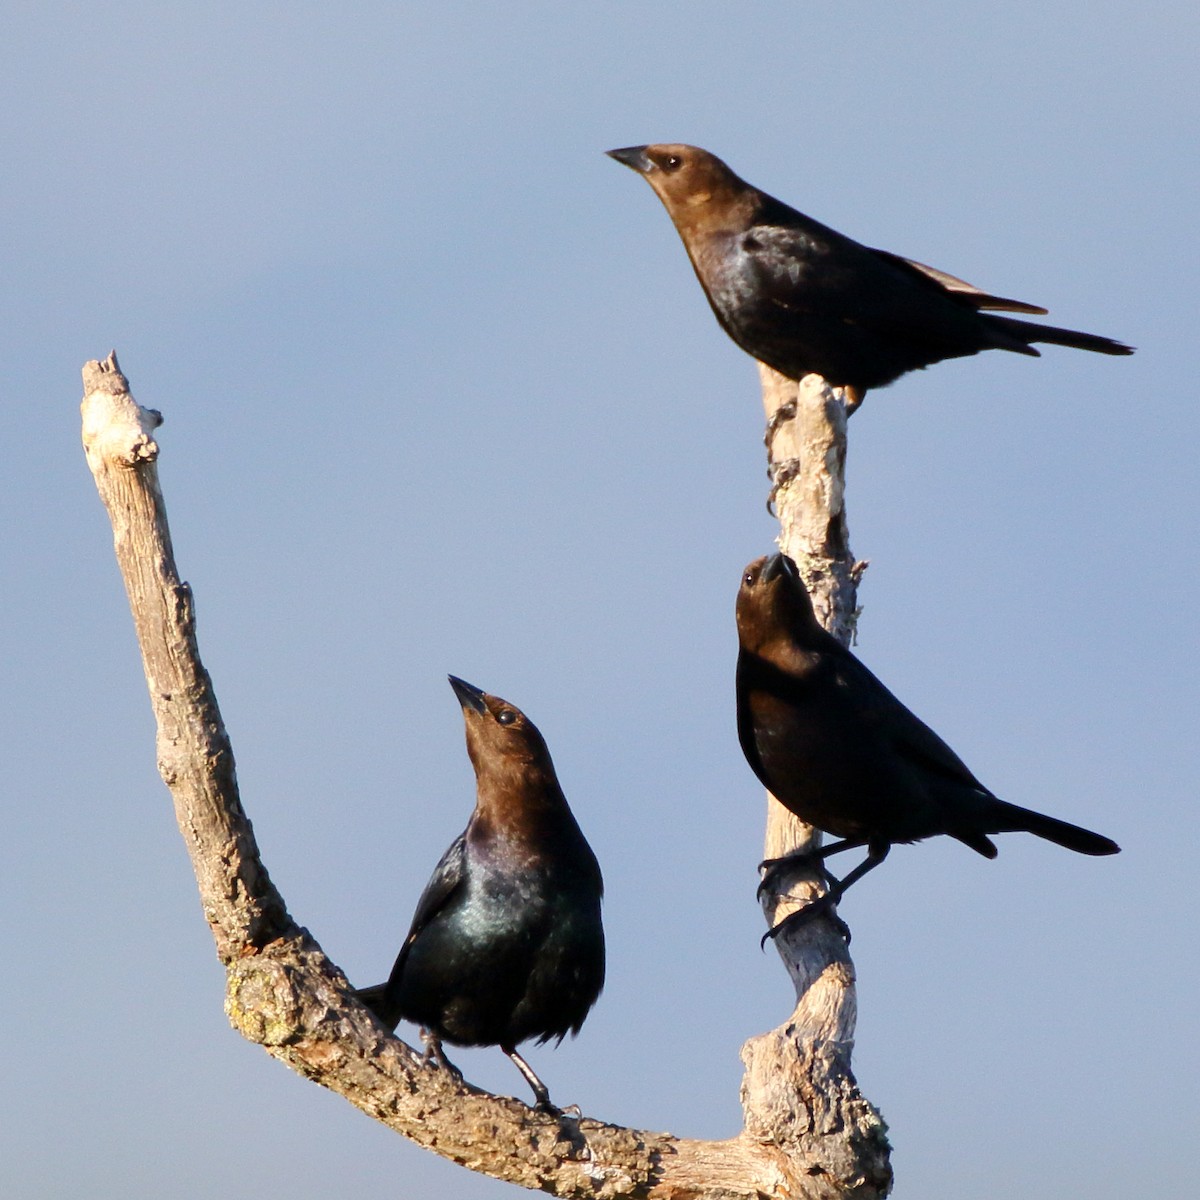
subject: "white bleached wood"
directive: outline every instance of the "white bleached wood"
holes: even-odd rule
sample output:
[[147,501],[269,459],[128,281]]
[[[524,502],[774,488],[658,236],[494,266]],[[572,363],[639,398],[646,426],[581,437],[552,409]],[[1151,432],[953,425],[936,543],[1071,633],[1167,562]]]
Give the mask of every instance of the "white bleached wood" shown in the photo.
[[[797,563],[823,625],[848,646],[857,616],[856,583],[865,564],[856,562],[849,550],[844,504],[847,411],[844,394],[813,374],[798,384],[759,363],[768,432],[767,446],[774,505],[782,527],[778,545]],[[804,1074],[818,1064],[823,1073],[819,1097],[842,1092],[864,1134],[869,1130],[881,1169],[887,1170],[887,1146],[883,1121],[858,1090],[849,1066],[857,1013],[854,969],[839,922],[823,915],[783,931],[774,942],[795,987],[796,1009],[782,1027],[747,1042],[741,1054],[746,1068],[742,1093],[748,1128],[758,1121],[777,1128],[786,1123],[798,1095],[809,1100],[803,1111],[813,1120],[823,1104],[807,1087]],[[822,834],[799,820],[768,793],[764,857],[777,858],[796,850],[819,848]],[[793,869],[762,900],[764,916],[771,927],[823,891],[823,882],[815,869]]]

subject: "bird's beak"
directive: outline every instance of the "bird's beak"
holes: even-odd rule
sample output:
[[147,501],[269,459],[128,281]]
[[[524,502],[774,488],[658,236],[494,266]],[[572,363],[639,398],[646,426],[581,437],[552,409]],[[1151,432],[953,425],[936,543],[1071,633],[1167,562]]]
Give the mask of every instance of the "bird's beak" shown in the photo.
[[605,152],[608,156],[640,173],[647,173],[654,165],[645,153],[647,146],[638,146],[614,149]]
[[485,694],[479,689],[459,678],[449,674],[448,679],[464,711],[468,708],[481,715],[485,714],[487,710],[484,698]]
[[790,559],[782,553],[776,553],[768,558],[760,574],[760,581],[764,583],[769,582],[777,577],[783,576],[796,577],[796,568]]

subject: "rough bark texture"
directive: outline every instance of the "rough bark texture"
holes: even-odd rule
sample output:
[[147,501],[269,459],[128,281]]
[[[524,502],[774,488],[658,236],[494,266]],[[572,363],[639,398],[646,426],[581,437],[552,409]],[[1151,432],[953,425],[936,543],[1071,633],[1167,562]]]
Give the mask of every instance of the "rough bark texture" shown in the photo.
[[490,1095],[452,1078],[381,1027],[349,993],[347,980],[307,932],[293,921],[264,869],[238,794],[233,755],[208,676],[198,657],[190,589],[177,575],[156,468],[158,413],[137,406],[113,356],[84,366],[83,437],[88,462],[112,522],[117,557],[129,596],[158,730],[158,757],[194,867],[204,912],[227,972],[226,1010],[235,1029],[304,1076],[320,1083],[418,1144],[476,1171],[563,1197],[646,1197],[654,1200],[871,1199],[884,1195],[891,1181],[881,1121],[858,1093],[848,1069],[849,1038],[811,1038],[804,1027],[788,1027],[747,1044],[746,1129],[729,1141],[706,1142],[535,1112],[517,1100]]

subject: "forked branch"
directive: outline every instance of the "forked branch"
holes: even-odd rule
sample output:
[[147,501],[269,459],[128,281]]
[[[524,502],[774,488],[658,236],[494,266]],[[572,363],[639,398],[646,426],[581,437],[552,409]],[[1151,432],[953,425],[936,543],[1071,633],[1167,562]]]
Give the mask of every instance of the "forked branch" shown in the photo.
[[761,1040],[743,1090],[747,1129],[728,1141],[706,1142],[533,1111],[515,1099],[492,1096],[426,1064],[420,1054],[384,1030],[352,996],[346,978],[290,915],[265,870],[239,797],[233,754],[208,675],[198,656],[191,591],[176,569],[157,472],[159,414],[136,405],[114,355],[84,367],[83,439],[89,465],[112,522],[117,559],[128,592],[158,731],[158,758],[194,868],[204,911],[227,973],[227,1012],[236,1029],[301,1074],[325,1086],[421,1146],[481,1173],[563,1197],[644,1197],[656,1200],[749,1200],[772,1196],[806,1200],[883,1196],[890,1182],[882,1123],[854,1086],[848,1068],[848,1039],[808,1036]]

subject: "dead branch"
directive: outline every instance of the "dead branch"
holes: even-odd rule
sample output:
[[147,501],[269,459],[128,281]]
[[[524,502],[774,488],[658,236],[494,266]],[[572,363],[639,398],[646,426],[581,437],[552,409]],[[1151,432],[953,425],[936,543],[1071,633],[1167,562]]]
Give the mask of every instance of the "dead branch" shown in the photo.
[[127,588],[158,731],[158,762],[194,867],[204,913],[227,973],[226,1010],[235,1029],[301,1074],[327,1087],[412,1141],[475,1171],[562,1197],[644,1197],[653,1200],[756,1200],[767,1197],[813,1200],[882,1197],[891,1183],[882,1123],[854,1085],[849,1069],[849,1039],[844,1010],[825,1035],[783,1030],[747,1044],[746,1129],[728,1141],[709,1142],[536,1112],[514,1099],[495,1096],[455,1080],[387,1031],[351,996],[346,978],[305,929],[295,924],[265,870],[238,792],[233,753],[208,676],[198,656],[191,591],[176,569],[156,467],[160,414],[137,406],[114,356],[84,366],[83,437],[88,463],[112,523],[117,560]]
[[[767,425],[766,439],[772,500],[781,524],[779,545],[798,564],[823,625],[848,646],[857,616],[856,583],[866,563],[857,563],[850,551],[844,505],[847,411],[844,395],[813,374],[798,384],[759,363]],[[884,1122],[859,1092],[849,1066],[857,1014],[854,970],[840,925],[830,917],[819,917],[783,932],[774,942],[795,986],[797,1007],[784,1026],[748,1042],[741,1053],[747,1069],[742,1091],[748,1122],[758,1095],[770,1094],[771,1081],[779,1078],[780,1065],[810,1046],[826,1046],[838,1068],[826,1083],[845,1089],[865,1125],[873,1125],[875,1152],[884,1194],[891,1185]],[[773,858],[820,846],[821,833],[800,821],[768,793],[764,857]],[[816,870],[796,868],[762,899],[764,914],[770,926],[824,891]],[[769,1120],[779,1122],[782,1097],[776,1097]]]

